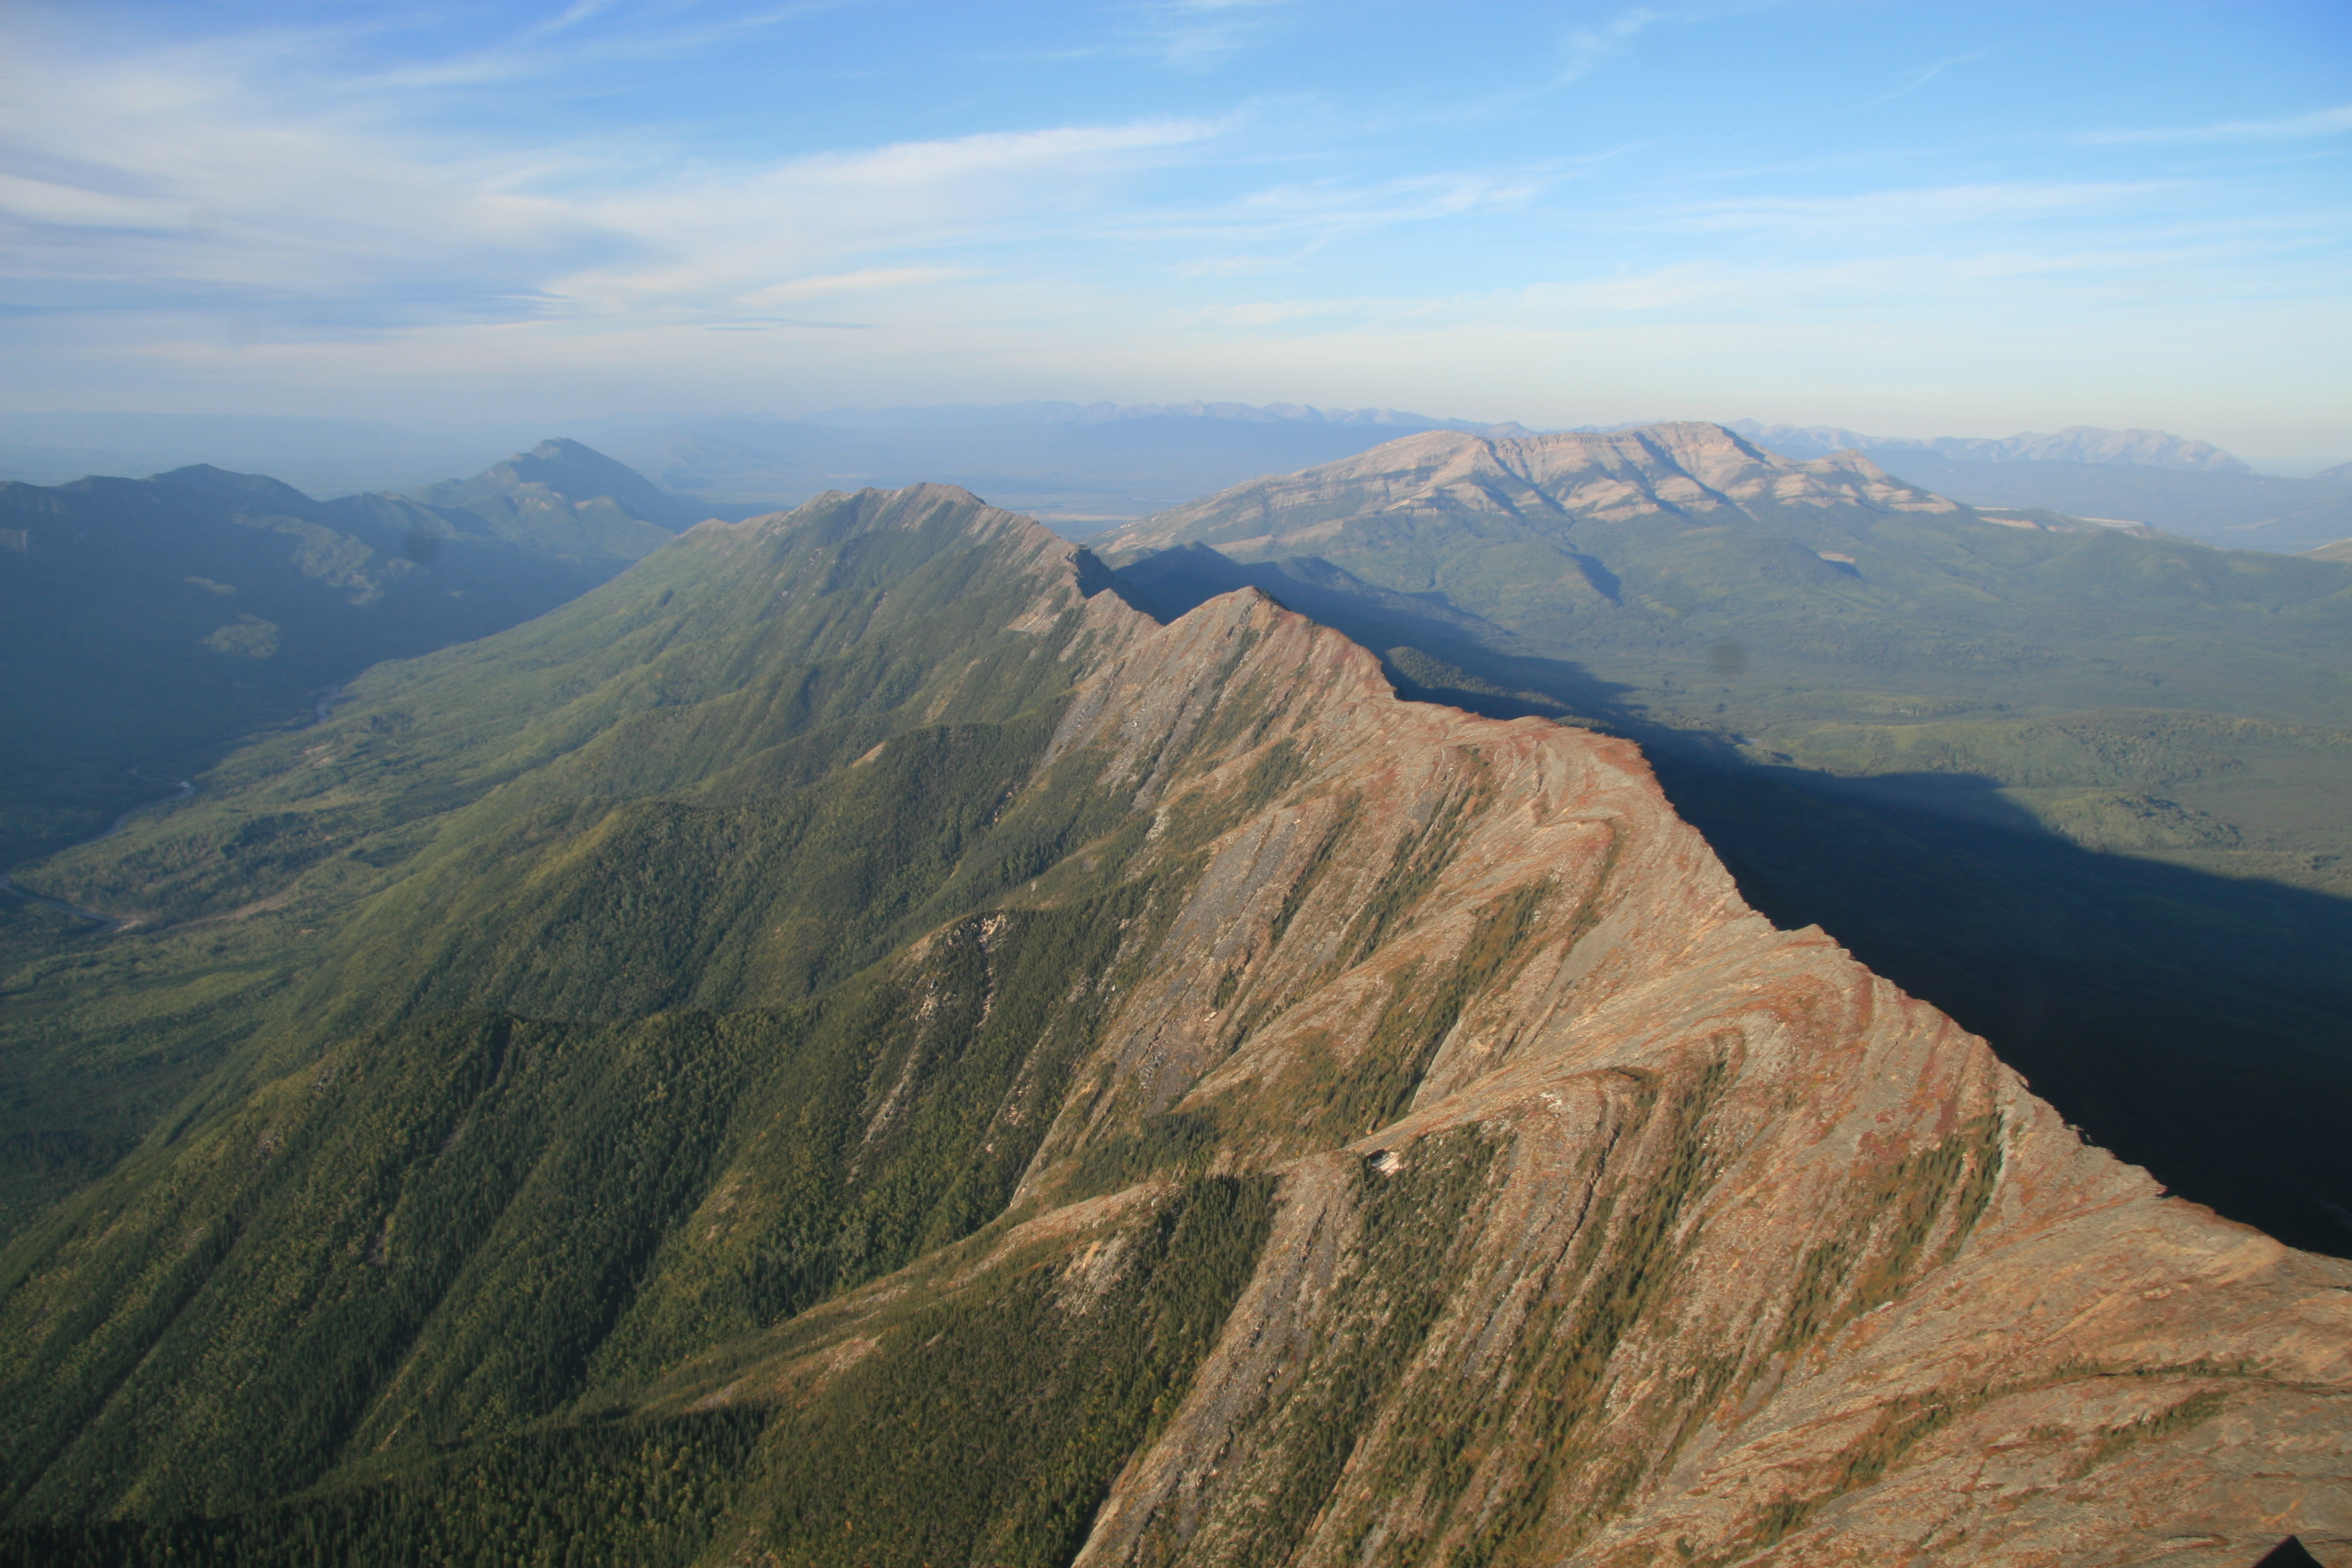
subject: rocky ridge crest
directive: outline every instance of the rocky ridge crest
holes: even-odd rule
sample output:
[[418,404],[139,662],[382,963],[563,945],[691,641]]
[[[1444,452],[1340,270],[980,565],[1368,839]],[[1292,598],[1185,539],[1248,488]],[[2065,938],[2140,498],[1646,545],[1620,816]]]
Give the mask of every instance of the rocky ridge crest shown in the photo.
[[[1142,1187],[1113,1202],[1081,1179],[1179,1125],[1212,1138],[1206,1169],[1278,1175],[1278,1209],[1259,1264],[1181,1406],[1119,1476],[1076,1560],[1084,1564],[1393,1562],[2250,1563],[2291,1530],[2326,1554],[2352,1544],[2352,1271],[2163,1196],[2145,1174],[2085,1144],[1979,1040],[1856,963],[1819,931],[1779,931],[1748,910],[1706,844],[1670,811],[1634,746],[1532,719],[1501,722],[1393,698],[1370,655],[1247,590],[1139,637],[1080,688],[1052,743],[1153,819],[1131,871],[1199,856],[1181,899],[1136,938],[1140,965],[1026,1173],[997,1261],[1047,1250],[1073,1282],[1100,1269]],[[799,1397],[906,1286],[888,1282],[815,1313],[834,1325],[763,1372],[731,1359],[725,1398]],[[667,1397],[702,1401],[713,1386],[687,1372]]]

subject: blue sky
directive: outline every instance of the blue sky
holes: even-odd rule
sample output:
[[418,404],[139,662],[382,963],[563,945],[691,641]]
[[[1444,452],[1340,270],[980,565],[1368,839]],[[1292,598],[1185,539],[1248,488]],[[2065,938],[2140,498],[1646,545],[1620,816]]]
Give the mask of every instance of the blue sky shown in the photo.
[[834,405],[1056,398],[1371,404],[1545,426],[1665,416],[1834,422],[1878,434],[1997,434],[2075,423],[2164,427],[2252,453],[2352,458],[2352,5],[1780,3],[1443,5],[1271,0],[943,5],[874,0],[581,0],[469,5],[13,3],[0,17],[0,331],[8,407],[356,415],[405,420],[806,410]]

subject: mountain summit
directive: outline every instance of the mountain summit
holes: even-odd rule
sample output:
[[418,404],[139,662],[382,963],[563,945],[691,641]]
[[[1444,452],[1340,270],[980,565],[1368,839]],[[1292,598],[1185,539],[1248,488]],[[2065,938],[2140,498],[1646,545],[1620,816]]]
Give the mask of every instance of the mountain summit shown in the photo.
[[[2351,1528],[2339,1436],[2352,1409],[2352,1269],[2215,1218],[2083,1142],[1978,1039],[1858,964],[1818,930],[1780,931],[1756,913],[1626,740],[1398,700],[1373,655],[1245,587],[1163,624],[1134,608],[1092,556],[958,489],[830,494],[787,516],[699,527],[579,603],[487,641],[368,674],[327,723],[236,758],[185,807],[60,864],[83,900],[146,899],[181,924],[90,960],[139,965],[136,994],[92,1011],[89,963],[36,983],[26,1012],[45,1050],[212,1049],[216,1069],[131,1160],[13,1242],[0,1321],[10,1543],[89,1554],[369,1562],[558,1551],[615,1561],[832,1564],[1821,1563],[1950,1552],[1974,1563],[2252,1563],[2284,1534]],[[239,914],[236,973],[219,973],[221,913]],[[271,852],[225,877],[262,821]]]
[[690,525],[708,514],[691,498],[662,489],[635,470],[573,440],[554,437],[501,462],[470,479],[443,481],[416,493],[428,505],[468,510],[509,532],[532,535],[546,543],[575,534],[581,547],[632,557],[659,547],[665,534]]

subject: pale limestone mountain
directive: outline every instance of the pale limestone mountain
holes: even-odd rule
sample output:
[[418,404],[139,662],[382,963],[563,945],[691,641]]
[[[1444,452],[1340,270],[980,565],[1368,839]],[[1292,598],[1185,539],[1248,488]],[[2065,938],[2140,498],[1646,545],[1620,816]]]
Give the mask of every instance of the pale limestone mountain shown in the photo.
[[1249,482],[1107,534],[1099,548],[1122,557],[1198,541],[1241,558],[1315,553],[1343,531],[1367,536],[1400,527],[1419,512],[1486,513],[1529,528],[1580,517],[1617,522],[1652,512],[1690,519],[1752,520],[1760,510],[1853,508],[1877,512],[1960,513],[1958,504],[1894,478],[1856,453],[1803,461],[1779,457],[1719,426],[1685,421],[1606,434],[1567,433],[1499,439],[1444,431],[1403,437],[1355,458],[1297,474]]

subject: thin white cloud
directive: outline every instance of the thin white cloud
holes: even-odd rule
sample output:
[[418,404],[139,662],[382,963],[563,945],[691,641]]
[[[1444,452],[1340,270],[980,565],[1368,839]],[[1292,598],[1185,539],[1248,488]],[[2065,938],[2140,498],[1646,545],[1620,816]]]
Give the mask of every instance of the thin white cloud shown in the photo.
[[1250,192],[1216,206],[1132,212],[1102,220],[1102,236],[1161,247],[1208,246],[1212,254],[1180,263],[1172,270],[1190,277],[1243,276],[1300,268],[1318,252],[1341,240],[1405,226],[1526,210],[1561,176],[1549,170],[1450,172],[1368,184],[1335,181],[1282,184]]
[[460,146],[404,131],[381,82],[329,104],[281,86],[296,47],[276,35],[227,46],[38,60],[21,75],[15,111],[16,171],[0,179],[0,275],[17,305],[89,310],[214,310],[362,330],[433,320],[593,318],[641,310],[650,318],[759,322],[784,302],[853,292],[867,298],[935,287],[970,269],[890,253],[922,247],[1013,242],[1082,218],[1129,176],[1223,134],[1218,123],[1167,120],[1000,132],[824,153],[684,178],[640,151],[635,169],[593,146]]
[[1343,317],[1354,320],[1400,321],[1432,317],[1457,307],[1459,302],[1449,298],[1365,297],[1295,299],[1219,305],[1171,314],[1168,323],[1180,330],[1207,327],[1250,331],[1326,318]]
[[2233,121],[2186,127],[2101,130],[2079,134],[2073,141],[2085,145],[2121,145],[2179,142],[2220,142],[2288,140],[2352,132],[2352,104],[2299,115],[2263,121]]
[[[1171,85],[1160,65],[1227,60],[1316,19],[1299,5],[1129,5],[1067,35],[1103,65],[993,76],[961,98],[922,69],[973,70],[969,56],[915,56],[904,89],[802,71],[809,94],[692,101],[695,67],[641,73],[612,63],[729,43],[800,10],[764,0],[532,0],[530,21],[458,49],[419,12],[365,7],[381,39],[321,25],[143,47],[65,12],[25,49],[0,5],[13,140],[0,205],[11,402],[110,384],[131,403],[295,396],[351,410],[407,397],[432,410],[708,403],[745,406],[1062,395],[1393,403],[1572,424],[1608,414],[1558,404],[1570,384],[1684,407],[1699,380],[1731,405],[1761,403],[1742,380],[1848,386],[1887,374],[2053,385],[2175,377],[2205,398],[2266,396],[2340,407],[2344,205],[2308,157],[2272,184],[2179,175],[2164,154],[2086,158],[2045,115],[1972,115],[1939,144],[1931,115],[1906,148],[1740,137],[1670,122],[1603,152],[1589,114],[1538,134],[1537,100],[1601,97],[1598,77],[1668,35],[1696,61],[1643,89],[1708,93],[1748,62],[1704,57],[1726,5],[1580,0],[1580,33],[1530,36],[1519,58],[1388,91],[1265,57]],[[2275,146],[2346,130],[2352,109],[2173,130],[2106,132],[2114,141],[2214,143],[2221,161],[2279,167]],[[1528,120],[1490,134],[1446,117],[1447,86],[1519,80]],[[1881,64],[1834,73],[1817,97],[1832,105],[1962,78],[1962,55],[1891,77]],[[1045,115],[1080,76],[1095,113]]]
[[1193,68],[1213,65],[1224,58],[1263,43],[1276,14],[1295,0],[1147,0],[1132,8],[1140,20],[1139,32],[1147,54],[1175,68]]
[[1554,77],[1555,83],[1570,82],[1589,73],[1605,60],[1624,51],[1637,36],[1654,24],[1668,19],[1667,13],[1649,6],[1638,6],[1621,12],[1596,27],[1577,28],[1565,35],[1560,42],[1565,59]]
[[1981,50],[1944,59],[1913,72],[1898,86],[1879,97],[1870,100],[1864,107],[1875,107],[1890,102],[1923,87],[1951,67],[1969,63],[1988,58],[1991,51]]
[[557,16],[530,29],[533,33],[543,35],[570,28],[613,9],[621,0],[575,0]]
[[756,308],[798,300],[927,287],[965,279],[975,275],[970,268],[934,267],[908,267],[900,268],[871,268],[834,274],[794,279],[753,290],[740,297],[744,305]]
[[2105,211],[2168,188],[2161,182],[2063,183],[2011,182],[1890,190],[1831,196],[1757,196],[1694,204],[1658,211],[1656,220],[1667,226],[1706,230],[1771,229],[1818,234],[1858,229],[1885,233],[1923,226],[1978,225]]
[[874,291],[933,286],[960,272],[935,263],[829,269],[839,263],[905,250],[1037,241],[1041,228],[1075,221],[1096,224],[1101,194],[1139,167],[1217,135],[1218,127],[1201,122],[1155,121],[1139,124],[992,133],[795,159],[751,174],[660,186],[581,204],[577,211],[605,231],[629,237],[632,261],[585,268],[550,280],[546,289],[583,310],[606,312],[658,308],[740,309],[747,301],[790,298],[814,277],[858,279],[840,286]]
[[799,0],[750,11],[683,19],[678,6],[660,5],[643,20],[626,14],[620,0],[583,0],[562,14],[502,39],[445,58],[404,64],[352,79],[352,88],[410,90],[470,87],[564,75],[594,65],[685,57],[735,44],[814,13],[835,8],[844,0]]

